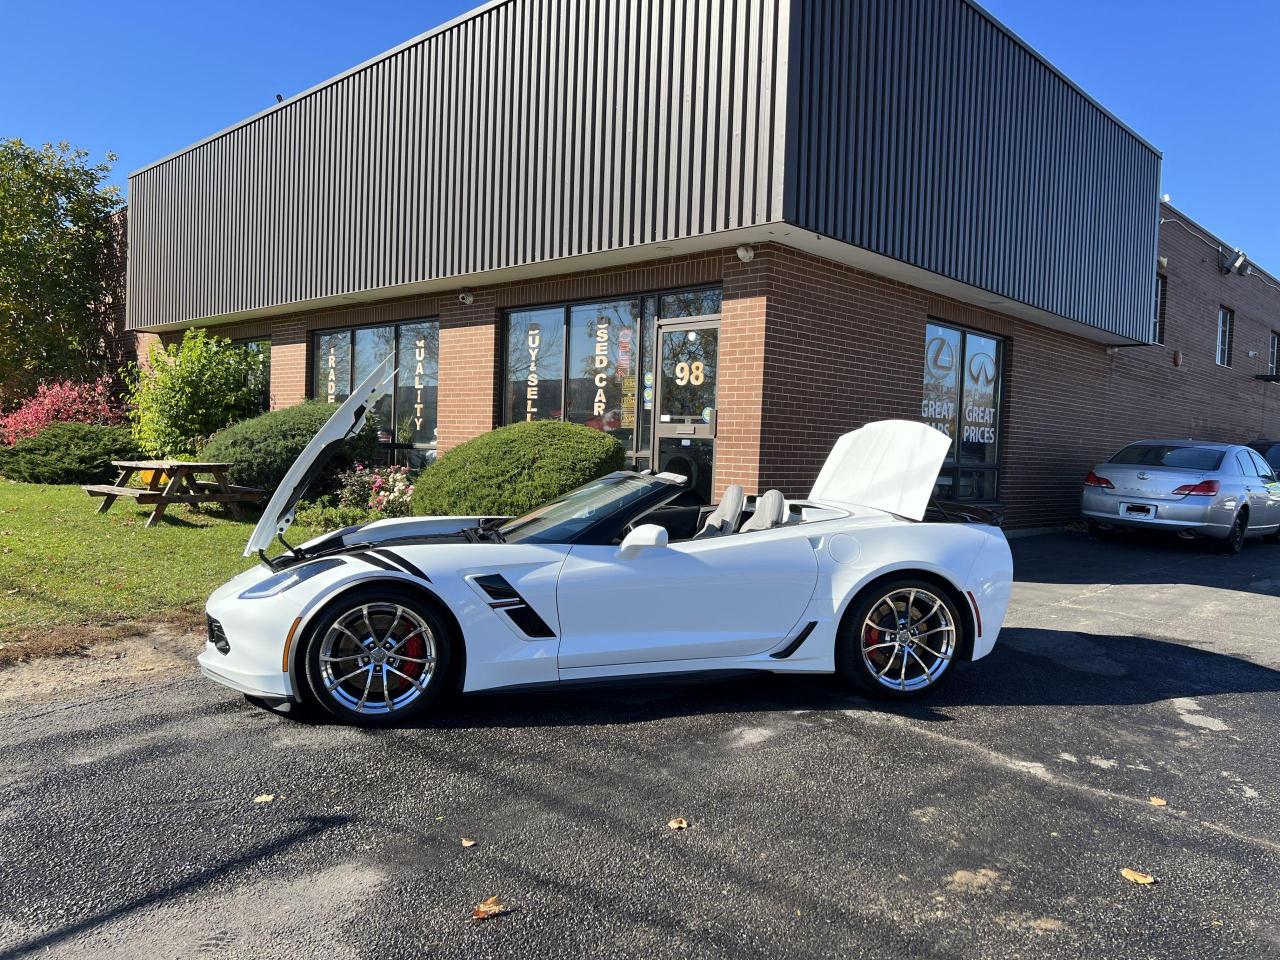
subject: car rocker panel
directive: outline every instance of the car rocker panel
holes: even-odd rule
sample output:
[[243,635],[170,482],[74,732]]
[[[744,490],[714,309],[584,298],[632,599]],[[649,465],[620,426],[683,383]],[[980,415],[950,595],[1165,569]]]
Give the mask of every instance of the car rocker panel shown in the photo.
[[[982,523],[920,523],[949,439],[923,424],[886,420],[840,439],[809,500],[789,503],[772,491],[745,504],[730,491],[724,511],[693,538],[670,543],[666,529],[651,522],[687,487],[683,477],[622,472],[609,475],[521,518],[444,517],[385,520],[317,537],[234,578],[209,598],[210,639],[198,660],[207,677],[253,696],[282,701],[318,700],[342,719],[359,723],[385,722],[422,708],[444,682],[464,692],[584,679],[738,669],[807,673],[840,673],[875,692],[904,697],[928,689],[953,672],[953,661],[982,658],[991,650],[1007,610],[1012,573],[1009,548],[1000,530]],[[295,489],[279,500],[292,505],[301,494]]]

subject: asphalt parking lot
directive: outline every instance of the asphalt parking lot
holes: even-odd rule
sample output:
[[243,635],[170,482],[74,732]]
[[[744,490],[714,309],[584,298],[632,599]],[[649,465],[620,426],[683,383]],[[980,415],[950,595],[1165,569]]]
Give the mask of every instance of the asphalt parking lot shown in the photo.
[[[7,709],[0,763],[0,956],[237,957],[1125,957],[1280,957],[1280,547],[1251,543],[1234,559],[1173,542],[1134,539],[1102,544],[1064,533],[1015,541],[1016,598],[1002,643],[934,700],[902,708],[864,700],[825,678],[767,677],[465,698],[431,726],[375,733],[303,723],[263,712],[188,672]],[[470,919],[475,904],[496,895],[512,912],[480,923]],[[1145,887],[1121,877],[1123,867],[1153,875]]]

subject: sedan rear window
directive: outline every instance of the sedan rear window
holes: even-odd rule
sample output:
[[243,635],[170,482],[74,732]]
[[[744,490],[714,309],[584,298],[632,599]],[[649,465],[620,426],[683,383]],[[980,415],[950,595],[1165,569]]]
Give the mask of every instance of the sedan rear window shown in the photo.
[[1111,458],[1110,463],[1149,466],[1160,466],[1207,471],[1215,471],[1220,468],[1224,455],[1224,451],[1205,447],[1172,445],[1168,444],[1134,444],[1125,448]]

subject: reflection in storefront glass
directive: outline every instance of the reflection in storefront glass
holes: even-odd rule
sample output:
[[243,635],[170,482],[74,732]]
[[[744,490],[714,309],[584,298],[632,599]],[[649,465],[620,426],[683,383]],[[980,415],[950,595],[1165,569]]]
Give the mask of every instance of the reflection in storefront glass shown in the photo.
[[965,372],[960,441],[960,458],[962,463],[971,464],[996,465],[997,457],[997,411],[999,372],[998,363],[998,344],[996,340],[973,333],[966,333],[965,354]]
[[399,329],[397,364],[396,442],[402,444],[426,445],[436,443],[439,337],[438,322],[422,322],[402,325]]
[[561,413],[564,369],[564,319],[563,308],[555,308],[513,311],[508,316],[505,403],[506,423],[547,419],[560,419]]
[[[353,382],[357,385],[393,353],[395,341],[395,327],[385,327],[359,328],[354,331]],[[391,442],[393,437],[392,406],[391,394],[386,394],[378,401],[372,412],[374,421],[378,427],[380,440],[384,442]]]
[[624,448],[630,448],[636,422],[638,324],[639,302],[634,299],[573,306],[569,311],[569,366],[565,419],[604,431],[617,438]]
[[318,335],[315,339],[314,376],[313,397],[331,403],[340,403],[350,395],[350,333],[345,331]]
[[702,502],[711,503],[714,462],[714,440],[703,438],[686,439],[666,437],[659,440],[658,469],[687,477],[691,489],[698,493]]
[[682,292],[661,296],[659,307],[659,315],[661,319],[701,317],[720,314],[722,307],[722,291],[717,288]]
[[960,406],[960,370],[963,354],[961,331],[929,323],[926,327],[926,339],[922,410],[920,415],[925,422],[951,437],[953,441],[947,460],[954,459],[958,414]]
[[716,380],[718,333],[715,329],[675,330],[663,333],[661,339],[661,388],[662,408],[659,412],[664,422],[670,419],[697,419],[708,423],[716,405]]
[[952,437],[953,443],[937,482],[936,495],[942,499],[994,501],[997,497],[998,434],[1001,369],[1001,343],[999,339],[930,322],[926,327],[925,358],[921,419]]

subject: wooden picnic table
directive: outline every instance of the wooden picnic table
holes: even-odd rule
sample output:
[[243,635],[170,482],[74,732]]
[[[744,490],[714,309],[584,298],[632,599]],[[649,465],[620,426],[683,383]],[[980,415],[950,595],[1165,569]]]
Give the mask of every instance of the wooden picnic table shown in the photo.
[[[263,490],[229,484],[224,475],[231,464],[169,460],[143,460],[139,461],[112,461],[121,472],[114,484],[83,485],[83,489],[92,497],[102,497],[103,501],[97,512],[105,513],[119,496],[131,498],[140,504],[153,504],[154,508],[144,526],[154,527],[163,516],[168,505],[178,503],[197,505],[204,503],[225,503],[236,519],[242,519],[241,504],[260,500]],[[142,486],[131,486],[129,482],[135,473],[149,472]],[[212,479],[199,479],[205,474]]]

